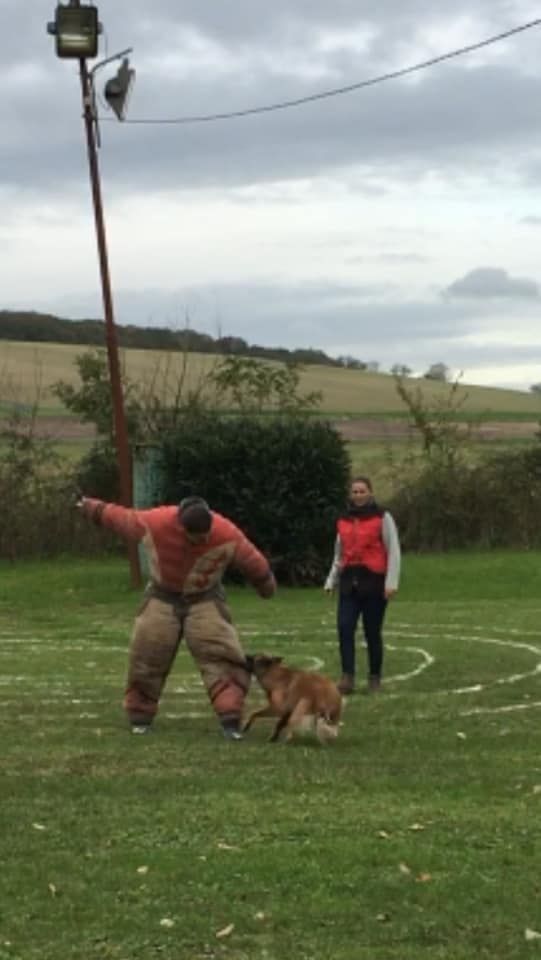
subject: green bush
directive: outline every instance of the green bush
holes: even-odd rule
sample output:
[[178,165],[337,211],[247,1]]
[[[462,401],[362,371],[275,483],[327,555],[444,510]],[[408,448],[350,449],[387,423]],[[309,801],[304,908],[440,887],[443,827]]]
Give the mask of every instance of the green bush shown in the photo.
[[328,424],[299,417],[258,418],[253,416],[227,418],[203,414],[193,418],[187,417],[175,433],[164,440],[159,450],[163,473],[162,502],[178,502],[182,497],[196,493],[208,499],[214,510],[232,518],[270,559],[277,577],[283,582],[302,584],[322,581],[332,555],[336,512],[343,504],[349,476],[349,460],[342,437]]
[[61,553],[93,553],[104,550],[105,543],[111,547],[111,537],[105,539],[79,516],[75,506],[77,489],[73,471],[56,453],[51,442],[36,436],[33,415],[13,414],[0,431],[0,500],[3,506],[0,528],[0,558],[14,561],[27,557],[48,557]]
[[119,476],[116,453],[110,440],[103,438],[96,441],[91,448],[82,458],[79,462],[76,469],[76,483],[78,488],[85,496],[94,497],[112,502],[118,502],[120,489]]
[[428,463],[413,483],[405,482],[394,497],[390,506],[399,527],[402,543],[406,549],[422,551],[456,549],[467,547],[489,548],[498,547],[512,547],[533,548],[541,546],[541,444],[520,452],[507,452],[478,465]]

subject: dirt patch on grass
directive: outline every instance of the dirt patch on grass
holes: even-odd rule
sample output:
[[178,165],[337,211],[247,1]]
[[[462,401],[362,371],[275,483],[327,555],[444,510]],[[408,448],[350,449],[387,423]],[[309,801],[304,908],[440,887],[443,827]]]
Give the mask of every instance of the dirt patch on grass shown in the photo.
[[[406,438],[415,434],[414,428],[404,419],[391,420],[372,419],[338,420],[332,422],[346,440],[351,441]],[[526,439],[534,438],[540,428],[538,422],[527,422],[487,421],[472,428],[472,436],[479,440],[501,440]]]
[[[45,438],[47,437],[52,439],[61,441],[93,439],[96,435],[96,431],[94,425],[63,417],[47,416],[38,418],[35,423],[34,432],[36,436]],[[0,419],[0,430],[8,426],[8,421]]]
[[[331,421],[346,440],[352,441],[405,438],[414,434],[414,430],[406,419],[389,419],[367,418],[358,419],[350,418]],[[95,427],[91,424],[85,423],[67,417],[44,416],[36,421],[36,435],[43,437],[50,437],[58,441],[92,440],[96,435]],[[505,440],[534,438],[540,428],[536,421],[487,421],[473,428],[472,434],[479,440]],[[7,422],[0,420],[0,430]]]

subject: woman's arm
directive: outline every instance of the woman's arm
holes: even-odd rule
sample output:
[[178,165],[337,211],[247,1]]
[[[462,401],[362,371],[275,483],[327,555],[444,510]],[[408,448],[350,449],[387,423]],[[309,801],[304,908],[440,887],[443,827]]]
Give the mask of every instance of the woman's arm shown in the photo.
[[391,514],[386,511],[383,516],[382,527],[382,539],[387,551],[388,559],[385,583],[385,592],[395,593],[398,589],[400,576],[401,558],[401,550],[397,528],[394,520]]
[[335,590],[338,582],[340,570],[340,564],[342,552],[341,541],[339,535],[336,535],[334,554],[332,564],[328,574],[323,588],[327,591]]

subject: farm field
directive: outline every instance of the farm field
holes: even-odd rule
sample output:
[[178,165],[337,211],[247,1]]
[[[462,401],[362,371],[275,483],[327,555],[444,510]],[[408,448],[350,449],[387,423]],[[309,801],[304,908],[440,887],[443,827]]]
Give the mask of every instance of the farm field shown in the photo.
[[[0,341],[0,401],[14,399],[21,403],[31,403],[35,400],[37,383],[41,388],[41,409],[44,416],[56,416],[66,412],[60,402],[51,392],[51,386],[60,379],[77,383],[75,357],[90,348],[78,345]],[[321,390],[323,394],[322,411],[334,416],[375,417],[404,417],[406,413],[390,375],[320,366],[306,366],[302,375],[302,387],[304,391]],[[463,408],[464,417],[480,416],[486,420],[538,420],[541,413],[541,399],[528,393],[473,386],[460,387],[460,393],[468,395]],[[156,351],[126,350],[121,353],[127,375],[141,383],[149,383],[159,368],[162,383],[167,370],[172,389],[183,362],[183,354]],[[192,387],[200,383],[202,377],[219,358],[203,354],[189,354],[186,384]],[[423,391],[428,401],[444,396],[447,388],[444,384],[422,380]]]
[[[181,648],[153,734],[143,739],[129,736],[120,706],[130,623],[139,599],[128,587],[127,565],[123,558],[1,565],[0,619],[2,776],[0,786],[3,829],[0,833],[0,959],[11,960],[114,958],[120,960],[230,958],[234,960],[321,960],[429,960],[517,960],[537,956],[541,947],[541,862],[539,717],[541,708],[541,554],[494,552],[405,557],[403,586],[388,613],[385,693],[350,698],[338,742],[323,750],[308,738],[290,746],[267,744],[268,727],[262,721],[243,743],[225,743],[219,735],[189,655]],[[337,674],[333,602],[318,589],[280,590],[274,601],[262,602],[248,589],[234,588],[228,595],[246,649],[280,653],[295,665]]]

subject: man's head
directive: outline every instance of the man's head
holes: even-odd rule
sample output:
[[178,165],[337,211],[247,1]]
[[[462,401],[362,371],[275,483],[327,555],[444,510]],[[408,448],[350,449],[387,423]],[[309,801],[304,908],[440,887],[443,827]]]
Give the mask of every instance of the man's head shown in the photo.
[[192,496],[183,499],[179,506],[179,519],[189,541],[194,544],[204,543],[208,540],[212,522],[212,515],[209,506],[203,498],[196,496]]

